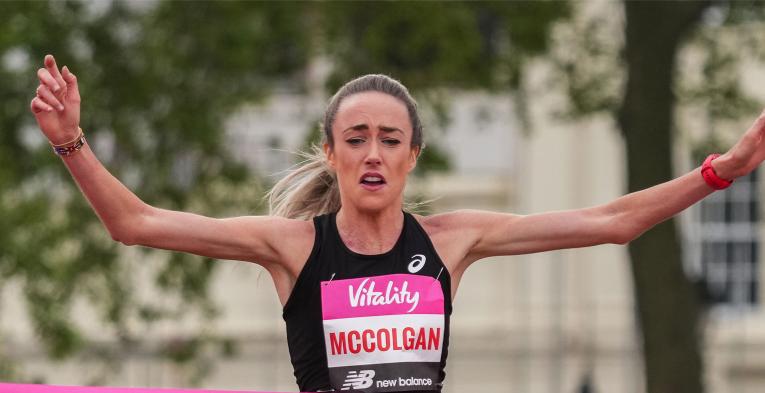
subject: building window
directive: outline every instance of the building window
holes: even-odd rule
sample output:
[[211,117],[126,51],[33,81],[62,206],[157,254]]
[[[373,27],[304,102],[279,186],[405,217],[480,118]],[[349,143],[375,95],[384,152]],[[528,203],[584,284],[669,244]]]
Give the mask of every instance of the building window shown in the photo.
[[712,306],[730,308],[748,308],[759,303],[759,224],[758,179],[757,170],[738,179],[728,189],[711,194],[692,209],[690,227],[687,232],[686,263],[690,274],[697,279],[705,301]]

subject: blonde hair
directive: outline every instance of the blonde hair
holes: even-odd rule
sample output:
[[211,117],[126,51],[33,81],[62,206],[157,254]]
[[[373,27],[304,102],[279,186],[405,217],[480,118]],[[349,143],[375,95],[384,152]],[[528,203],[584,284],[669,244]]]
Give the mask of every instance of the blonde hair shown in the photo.
[[[339,189],[334,171],[328,164],[321,148],[314,145],[309,152],[298,153],[305,159],[275,184],[267,194],[270,215],[296,219],[309,220],[316,216],[338,211],[341,205]],[[330,101],[325,113],[322,125],[324,141],[332,148],[334,144],[332,133],[332,126],[342,100],[354,94],[369,91],[381,92],[399,99],[407,108],[413,131],[411,147],[424,148],[422,126],[417,109],[417,105],[405,86],[398,81],[385,75],[371,74],[354,79],[340,88]]]

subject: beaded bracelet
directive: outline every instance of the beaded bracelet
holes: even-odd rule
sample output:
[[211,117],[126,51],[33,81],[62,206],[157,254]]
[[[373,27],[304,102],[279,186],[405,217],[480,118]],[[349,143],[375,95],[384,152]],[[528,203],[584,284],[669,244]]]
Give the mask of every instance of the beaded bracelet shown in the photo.
[[82,129],[78,127],[79,134],[73,141],[61,144],[51,144],[54,152],[60,156],[68,156],[80,150],[86,141]]

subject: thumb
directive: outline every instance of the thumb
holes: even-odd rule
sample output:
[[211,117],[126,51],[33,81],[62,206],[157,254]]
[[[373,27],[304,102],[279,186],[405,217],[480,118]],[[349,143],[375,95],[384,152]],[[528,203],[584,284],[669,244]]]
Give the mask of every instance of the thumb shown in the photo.
[[69,103],[79,104],[81,100],[76,76],[69,70],[67,66],[64,66],[62,70],[62,76],[67,86],[65,101]]

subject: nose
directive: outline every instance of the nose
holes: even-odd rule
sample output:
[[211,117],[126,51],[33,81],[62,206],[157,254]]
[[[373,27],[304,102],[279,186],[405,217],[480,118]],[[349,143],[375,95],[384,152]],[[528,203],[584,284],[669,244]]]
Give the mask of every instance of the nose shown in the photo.
[[377,165],[381,164],[380,152],[379,147],[377,143],[370,143],[371,146],[368,151],[365,160],[365,164],[373,165]]

